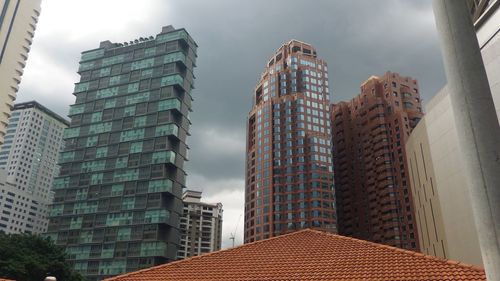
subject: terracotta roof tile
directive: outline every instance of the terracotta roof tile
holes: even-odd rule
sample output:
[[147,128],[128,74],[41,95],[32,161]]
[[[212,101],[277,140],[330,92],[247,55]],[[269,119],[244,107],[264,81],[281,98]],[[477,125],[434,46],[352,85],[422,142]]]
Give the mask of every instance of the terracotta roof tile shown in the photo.
[[486,280],[485,273],[483,269],[453,261],[449,261],[410,251],[328,233],[316,230],[307,229],[288,234],[247,244],[234,248],[153,267],[107,279],[107,281],[157,281],[180,280],[316,280],[415,280]]

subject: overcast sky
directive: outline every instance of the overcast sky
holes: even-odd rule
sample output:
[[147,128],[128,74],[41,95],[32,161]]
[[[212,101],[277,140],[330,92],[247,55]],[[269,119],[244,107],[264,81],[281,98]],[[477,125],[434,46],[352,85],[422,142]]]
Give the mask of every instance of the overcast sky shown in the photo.
[[330,90],[334,102],[350,99],[359,92],[359,85],[371,75],[383,75],[388,69],[415,78],[419,81],[424,101],[428,101],[445,83],[445,79],[430,0],[363,0],[339,1],[246,0],[140,0],[42,0],[42,11],[18,96],[18,101],[36,100],[65,117],[74,100],[72,84],[80,80],[76,72],[81,51],[99,47],[99,41],[123,42],[160,33],[162,26],[169,25],[187,30],[199,45],[194,96],[191,133],[188,142],[191,148],[187,167],[189,188],[202,190],[206,202],[222,202],[224,206],[223,248],[231,245],[229,235],[237,229],[236,244],[242,243],[243,219],[244,201],[245,121],[251,106],[251,93],[269,57],[287,40],[296,39],[314,44],[319,56],[329,64]]

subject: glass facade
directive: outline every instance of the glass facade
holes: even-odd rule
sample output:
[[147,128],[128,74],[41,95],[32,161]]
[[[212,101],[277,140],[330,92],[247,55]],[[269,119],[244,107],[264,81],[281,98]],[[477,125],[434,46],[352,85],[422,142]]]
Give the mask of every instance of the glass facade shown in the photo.
[[75,86],[76,103],[70,109],[71,126],[64,133],[66,146],[60,157],[61,170],[53,185],[55,196],[51,210],[47,235],[59,245],[66,247],[70,263],[91,281],[175,260],[179,242],[179,217],[182,212],[182,189],[185,184],[185,173],[183,167],[187,151],[185,142],[190,123],[188,115],[191,109],[193,78],[197,45],[185,30],[167,27],[155,38],[151,37],[124,44],[102,42],[99,49],[82,53],[79,71],[81,79]]
[[331,155],[331,137],[329,115],[329,91],[327,63],[316,57],[316,50],[309,44],[293,40],[281,47],[269,61],[254,92],[253,99],[254,104],[248,116],[247,133],[245,212],[245,243],[251,242],[310,227],[319,228],[336,233],[336,220],[333,177],[333,167]]

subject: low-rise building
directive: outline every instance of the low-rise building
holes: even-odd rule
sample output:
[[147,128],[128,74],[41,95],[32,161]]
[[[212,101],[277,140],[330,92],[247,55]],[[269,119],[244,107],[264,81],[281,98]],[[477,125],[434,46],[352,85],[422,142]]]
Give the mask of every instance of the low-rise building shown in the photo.
[[454,261],[449,261],[407,250],[342,236],[317,230],[306,229],[295,232],[251,243],[210,254],[170,263],[106,279],[106,281],[153,281],[184,280],[256,280],[413,280],[486,280],[484,269]]

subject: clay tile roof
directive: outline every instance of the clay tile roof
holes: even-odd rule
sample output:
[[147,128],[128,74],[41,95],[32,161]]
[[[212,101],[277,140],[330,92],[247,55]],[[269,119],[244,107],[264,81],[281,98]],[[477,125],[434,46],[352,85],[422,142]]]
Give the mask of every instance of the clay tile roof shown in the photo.
[[106,281],[156,281],[179,280],[340,280],[482,280],[486,280],[485,273],[483,269],[437,258],[410,251],[328,233],[316,230],[307,229],[288,234],[247,244],[234,248],[174,262],[106,279]]

